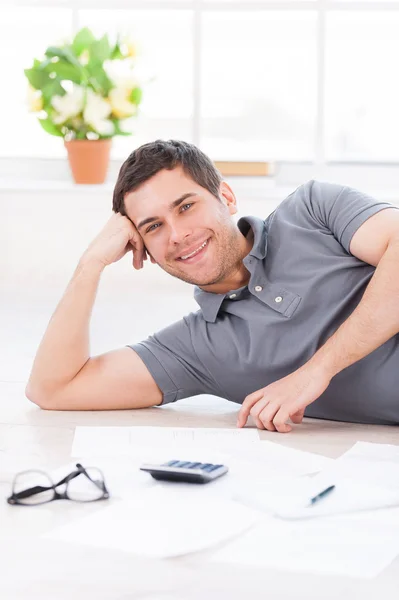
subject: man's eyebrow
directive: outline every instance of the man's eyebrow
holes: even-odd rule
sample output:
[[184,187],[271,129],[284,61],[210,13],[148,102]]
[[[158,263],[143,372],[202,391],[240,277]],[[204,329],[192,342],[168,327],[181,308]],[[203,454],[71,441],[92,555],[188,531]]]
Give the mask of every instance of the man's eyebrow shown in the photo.
[[[184,194],[180,197],[172,202],[168,207],[169,211],[171,211],[185,200],[190,197],[195,196],[199,195],[198,194],[194,192],[190,192]],[[150,222],[158,220],[161,217],[148,217],[139,223],[137,227],[138,230]]]

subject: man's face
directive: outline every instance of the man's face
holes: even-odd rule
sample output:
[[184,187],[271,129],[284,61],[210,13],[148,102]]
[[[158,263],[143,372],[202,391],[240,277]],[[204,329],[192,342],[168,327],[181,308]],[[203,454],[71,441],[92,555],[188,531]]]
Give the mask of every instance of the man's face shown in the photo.
[[[242,244],[239,239],[242,236],[231,216],[237,212],[234,194],[224,181],[220,187],[220,201],[186,175],[180,166],[172,170],[162,170],[125,197],[126,212],[143,239],[147,251],[161,268],[173,276],[191,284],[207,286],[220,282],[236,269],[242,258]],[[169,206],[179,199],[182,200],[173,207]],[[194,252],[192,257],[182,258]],[[201,251],[195,252],[205,243]]]

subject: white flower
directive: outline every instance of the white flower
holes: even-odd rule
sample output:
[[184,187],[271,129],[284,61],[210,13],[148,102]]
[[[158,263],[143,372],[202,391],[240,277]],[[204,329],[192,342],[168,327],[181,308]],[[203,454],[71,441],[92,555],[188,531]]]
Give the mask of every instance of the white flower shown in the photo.
[[132,116],[136,113],[137,109],[136,105],[130,102],[129,98],[133,88],[127,87],[121,87],[112,88],[109,94],[109,99],[112,109],[112,113],[119,119],[127,118]]
[[134,40],[132,36],[128,35],[123,38],[122,43],[123,46],[126,53],[129,57],[134,58],[137,56],[138,52],[138,46]]
[[40,90],[36,90],[29,84],[27,94],[27,98],[28,110],[31,112],[40,112],[43,108],[43,98]]
[[55,124],[63,124],[69,119],[76,116],[82,111],[84,102],[84,95],[85,91],[80,85],[74,85],[71,91],[62,96],[54,96],[51,101],[52,106],[54,107],[58,114],[54,115],[53,120]]
[[85,123],[89,125],[100,135],[112,135],[114,132],[114,124],[107,118],[111,113],[111,107],[110,103],[99,95],[95,93],[89,88],[87,92],[86,104],[84,108],[83,115]]

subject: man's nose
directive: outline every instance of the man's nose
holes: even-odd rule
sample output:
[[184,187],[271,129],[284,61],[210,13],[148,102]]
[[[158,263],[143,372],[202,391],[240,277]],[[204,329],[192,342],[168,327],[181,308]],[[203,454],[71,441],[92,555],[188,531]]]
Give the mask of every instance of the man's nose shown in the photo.
[[187,229],[187,227],[181,227],[171,226],[170,231],[170,240],[171,244],[176,245],[180,245],[185,242],[186,239],[191,237],[192,235],[192,231]]

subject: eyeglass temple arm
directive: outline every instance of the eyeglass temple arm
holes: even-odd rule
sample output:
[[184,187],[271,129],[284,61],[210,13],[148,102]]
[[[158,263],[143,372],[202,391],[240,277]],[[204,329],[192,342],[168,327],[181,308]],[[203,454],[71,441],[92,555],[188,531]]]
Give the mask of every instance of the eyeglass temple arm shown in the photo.
[[14,492],[12,496],[15,498],[22,499],[26,498],[35,494],[54,489],[72,479],[78,476],[82,471],[76,471],[65,477],[57,483],[50,486],[35,486],[19,492]]
[[66,476],[58,482],[52,486],[55,488],[68,482],[76,477],[82,473],[81,469],[77,471],[75,471]]
[[68,475],[54,485],[54,489],[61,485],[67,483],[79,475],[83,474],[95,485],[100,489],[107,492],[106,486],[104,481],[98,481],[92,478],[83,466],[79,463],[76,463],[77,470]]
[[[87,476],[89,480],[93,482],[98,488],[105,492],[109,492],[108,491],[106,487],[104,479],[100,481],[96,480],[91,477],[90,476],[84,467],[79,463],[75,464],[79,470]],[[103,477],[102,473],[100,472],[102,476]]]
[[19,492],[13,492],[12,497],[19,499],[23,499],[33,495],[39,493],[53,489],[54,489],[54,486],[47,486],[49,487],[41,486],[34,486],[34,487],[26,489]]

